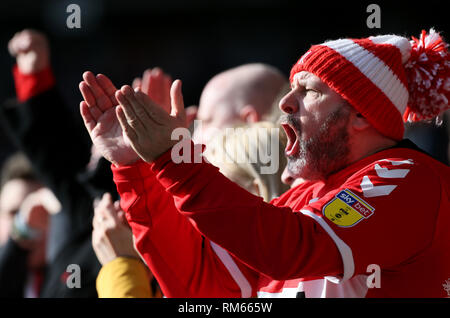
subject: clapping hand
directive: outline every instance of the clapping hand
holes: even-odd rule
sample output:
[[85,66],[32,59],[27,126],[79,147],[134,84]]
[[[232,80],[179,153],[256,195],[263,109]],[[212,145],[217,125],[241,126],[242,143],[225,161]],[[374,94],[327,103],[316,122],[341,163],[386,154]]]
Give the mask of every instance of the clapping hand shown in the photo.
[[106,75],[99,74],[96,76],[91,72],[86,72],[82,75],[84,80],[79,85],[79,87],[84,99],[80,104],[80,110],[84,123],[95,146],[102,154],[105,158],[117,166],[131,164],[138,160],[138,156],[131,146],[130,142],[123,132],[117,119],[115,109],[118,103],[115,97],[115,93],[117,89]]
[[153,161],[173,146],[178,141],[171,139],[172,131],[177,128],[186,128],[187,124],[183,98],[181,90],[181,80],[175,80],[170,89],[171,109],[170,115],[165,111],[145,94],[139,89],[134,90],[129,86],[123,86],[120,90],[116,92],[115,96],[120,105],[116,109],[116,113],[123,131],[130,142],[132,147],[135,151],[144,161],[149,162]]
[[[127,85],[118,90],[107,76],[101,74],[95,75],[90,71],[83,73],[83,81],[78,85],[84,99],[80,104],[80,110],[85,125],[96,148],[108,160],[117,166],[132,164],[141,158],[149,163],[174,145],[176,141],[171,140],[172,131],[179,127],[187,127],[187,122],[181,90],[181,81],[175,81],[167,91],[171,79],[159,69],[145,72],[142,81],[135,81],[134,86],[140,87],[135,90]],[[145,86],[146,94],[141,90]]]
[[134,245],[132,232],[126,220],[124,212],[121,209],[118,201],[113,202],[110,194],[106,193],[94,208],[93,228],[92,237],[92,242],[93,248],[101,264],[104,265],[117,258],[118,257],[131,257],[138,258],[140,257],[135,249]]

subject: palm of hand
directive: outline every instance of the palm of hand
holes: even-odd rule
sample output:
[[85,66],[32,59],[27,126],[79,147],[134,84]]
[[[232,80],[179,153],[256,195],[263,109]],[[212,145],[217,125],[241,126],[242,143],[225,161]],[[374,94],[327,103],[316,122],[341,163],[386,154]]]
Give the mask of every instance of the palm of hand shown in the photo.
[[125,165],[130,164],[138,160],[138,156],[131,146],[129,139],[124,134],[115,113],[115,107],[112,107],[106,111],[98,118],[97,123],[93,130],[90,133],[92,141],[105,158],[116,165]]
[[85,125],[96,148],[107,160],[116,165],[124,165],[131,164],[140,159],[133,149],[127,137],[125,137],[115,113],[115,108],[118,103],[114,96],[116,89],[110,79],[105,76],[100,74],[96,76],[91,72],[85,72],[83,75],[84,81],[80,83],[80,90],[84,99],[80,104],[80,109]]

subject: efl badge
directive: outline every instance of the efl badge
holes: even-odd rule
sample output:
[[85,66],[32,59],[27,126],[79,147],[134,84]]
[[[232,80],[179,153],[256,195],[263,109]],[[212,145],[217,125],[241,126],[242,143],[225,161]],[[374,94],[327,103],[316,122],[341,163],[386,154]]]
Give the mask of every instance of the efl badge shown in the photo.
[[323,209],[323,214],[331,221],[335,224],[341,227],[349,227],[353,226],[362,220],[370,217],[374,213],[375,209],[348,189],[346,189],[339,192],[335,197],[335,198],[325,205]]

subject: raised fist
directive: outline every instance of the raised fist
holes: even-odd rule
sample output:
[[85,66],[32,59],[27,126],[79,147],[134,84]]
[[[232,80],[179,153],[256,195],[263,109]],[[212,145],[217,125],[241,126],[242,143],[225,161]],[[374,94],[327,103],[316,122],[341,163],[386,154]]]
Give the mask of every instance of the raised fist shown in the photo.
[[26,29],[15,34],[8,44],[8,49],[11,55],[16,58],[17,64],[20,72],[24,74],[30,74],[39,72],[49,66],[50,55],[48,42],[46,37],[43,33],[30,29]]

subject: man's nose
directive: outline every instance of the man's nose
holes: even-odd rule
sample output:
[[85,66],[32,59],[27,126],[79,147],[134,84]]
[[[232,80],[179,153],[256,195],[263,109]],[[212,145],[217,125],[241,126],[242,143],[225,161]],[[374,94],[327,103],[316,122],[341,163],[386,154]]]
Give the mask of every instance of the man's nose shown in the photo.
[[282,112],[289,114],[294,114],[298,112],[299,108],[298,102],[295,98],[293,92],[290,92],[282,98],[279,103],[279,107]]

